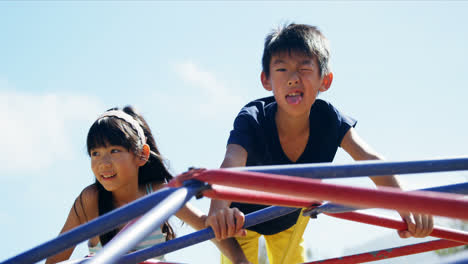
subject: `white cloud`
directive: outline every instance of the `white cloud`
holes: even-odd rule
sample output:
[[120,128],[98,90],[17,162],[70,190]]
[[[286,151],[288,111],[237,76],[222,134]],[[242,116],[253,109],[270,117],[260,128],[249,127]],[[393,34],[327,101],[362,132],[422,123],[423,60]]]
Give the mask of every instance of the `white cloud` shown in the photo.
[[[78,152],[82,156],[82,148],[75,146],[84,144],[87,130],[99,111],[97,100],[86,96],[61,94],[36,94],[0,89],[0,120],[1,124],[0,135],[0,167],[2,171],[24,172],[47,168],[56,162],[73,159]],[[10,87],[3,81],[0,88]],[[74,136],[78,134],[81,138],[75,141]]]
[[[246,102],[245,98],[236,93],[237,89],[234,87],[228,87],[227,81],[220,81],[218,77],[212,72],[203,69],[198,65],[192,62],[187,61],[182,63],[176,64],[174,68],[177,74],[187,83],[197,88],[194,90],[190,90],[190,94],[194,95],[193,97],[189,96],[178,97],[177,100],[182,102],[184,106],[184,111],[186,114],[188,109],[194,112],[198,118],[209,119],[222,119],[226,117],[225,113],[231,115],[235,112],[235,115]],[[156,97],[165,102],[174,101],[174,94],[163,94],[159,92]]]

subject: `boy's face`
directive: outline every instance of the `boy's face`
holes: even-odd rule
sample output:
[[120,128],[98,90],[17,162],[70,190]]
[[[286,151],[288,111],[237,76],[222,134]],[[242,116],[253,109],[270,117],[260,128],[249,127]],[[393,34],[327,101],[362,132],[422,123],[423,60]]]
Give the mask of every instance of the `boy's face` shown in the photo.
[[265,89],[273,92],[275,99],[278,104],[278,111],[284,111],[290,115],[295,116],[309,114],[311,107],[315,101],[319,91],[324,92],[330,87],[332,77],[331,73],[323,78],[320,75],[320,69],[316,58],[307,56],[297,52],[283,52],[272,56],[270,64],[270,76],[268,77],[262,72],[261,80]]

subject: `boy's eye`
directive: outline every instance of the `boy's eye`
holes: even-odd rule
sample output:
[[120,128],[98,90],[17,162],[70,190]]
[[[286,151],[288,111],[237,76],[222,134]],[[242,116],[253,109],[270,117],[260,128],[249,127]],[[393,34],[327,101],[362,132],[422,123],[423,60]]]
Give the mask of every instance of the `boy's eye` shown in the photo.
[[287,70],[284,68],[279,68],[275,70],[278,72],[284,72]]
[[96,151],[91,151],[91,156],[94,156],[92,157],[97,156],[100,154]]
[[111,153],[117,153],[122,151],[118,149],[117,149],[113,149],[112,148]]

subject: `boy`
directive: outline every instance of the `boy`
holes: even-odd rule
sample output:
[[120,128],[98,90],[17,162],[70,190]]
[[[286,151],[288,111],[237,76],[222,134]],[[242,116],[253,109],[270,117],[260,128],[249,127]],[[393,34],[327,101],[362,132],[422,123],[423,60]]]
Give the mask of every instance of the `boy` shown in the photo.
[[[317,95],[329,89],[333,79],[329,63],[330,52],[328,41],[316,27],[298,24],[290,24],[271,33],[266,37],[262,62],[261,83],[266,90],[272,91],[274,96],[255,100],[244,107],[234,121],[234,127],[230,135],[222,168],[230,167],[328,162],[332,162],[338,147],[342,148],[355,160],[378,160],[383,159],[361,139],[353,128],[356,124],[355,120],[341,113],[329,103],[323,100],[317,99]],[[275,264],[281,261],[283,250],[287,245],[300,215],[298,210],[297,212],[248,228],[246,237],[239,237],[238,240],[250,262],[258,264],[258,238],[264,234],[271,264]],[[400,237],[425,237],[431,233],[433,225],[432,216],[413,214],[414,221],[409,213],[399,213],[408,225],[408,230],[399,231]],[[229,207],[236,207],[245,214],[258,210],[267,206],[212,200],[209,215]],[[214,231],[222,237],[232,236],[239,231],[240,227],[236,227],[235,223],[225,221],[222,217],[210,217],[211,226],[218,227]],[[394,175],[384,177],[370,177],[377,186],[400,187]],[[293,245],[293,263],[305,262],[302,240],[300,245]]]

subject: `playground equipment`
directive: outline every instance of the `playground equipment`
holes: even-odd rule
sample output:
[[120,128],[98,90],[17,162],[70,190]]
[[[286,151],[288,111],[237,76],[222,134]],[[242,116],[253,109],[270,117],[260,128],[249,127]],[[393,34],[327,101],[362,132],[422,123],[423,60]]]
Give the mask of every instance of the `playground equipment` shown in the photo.
[[[468,201],[464,195],[468,193],[468,183],[464,183],[408,192],[392,188],[372,189],[332,184],[319,181],[318,179],[371,176],[395,174],[403,175],[413,173],[468,170],[468,157],[457,158],[394,162],[373,161],[359,162],[348,165],[316,164],[277,166],[262,166],[226,169],[190,171],[176,177],[169,186],[182,185],[182,187],[168,187],[102,216],[31,249],[2,262],[4,264],[35,263],[88,239],[108,231],[141,215],[140,219],[110,242],[94,257],[72,262],[89,264],[110,263],[153,263],[145,260],[214,238],[214,232],[208,228],[139,251],[128,253],[131,249],[147,236],[155,227],[159,226],[194,196],[270,205],[272,206],[247,215],[244,227],[249,227],[304,208],[309,208],[303,215],[315,217],[321,213],[334,217],[400,230],[406,228],[404,221],[354,211],[360,208],[380,208],[429,214],[459,219],[468,220]],[[468,244],[468,232],[435,226],[431,236],[442,239],[423,243],[332,259],[315,261],[310,263],[360,263],[453,247]],[[291,240],[301,237],[309,218],[301,216],[297,229]],[[455,264],[468,263],[466,255],[447,264]],[[288,250],[285,250],[283,263],[288,263]],[[316,200],[330,201],[322,205]]]

